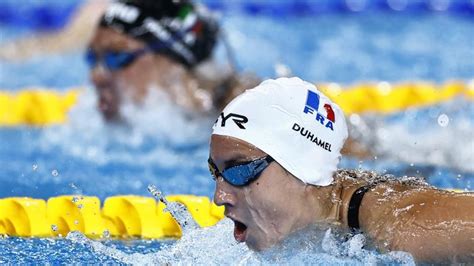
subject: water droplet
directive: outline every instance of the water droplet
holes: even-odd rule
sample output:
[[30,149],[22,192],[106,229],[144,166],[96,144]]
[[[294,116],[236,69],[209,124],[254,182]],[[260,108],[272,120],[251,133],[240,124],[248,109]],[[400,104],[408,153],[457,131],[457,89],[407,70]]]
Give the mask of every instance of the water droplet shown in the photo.
[[383,81],[385,82],[381,82],[377,84],[377,88],[379,92],[383,95],[388,95],[391,91],[392,89],[390,83]]
[[32,170],[35,171],[38,169],[38,165],[37,164],[33,164],[32,166]]
[[377,160],[379,158],[376,156],[374,156],[374,160]]
[[78,220],[74,220],[74,224],[77,225],[79,224],[79,221]]
[[361,121],[361,117],[357,114],[351,114],[349,118],[350,123],[355,126],[359,125],[359,124]]
[[274,65],[274,70],[277,77],[287,77],[291,76],[292,71],[291,70],[287,65],[280,63],[278,63]]
[[330,83],[328,86],[328,88],[331,93],[332,94],[337,95],[341,94],[342,88],[338,83]]
[[458,174],[457,177],[458,180],[461,179],[462,175],[460,174]]
[[55,224],[51,225],[51,227],[52,231],[57,232],[58,230],[58,229],[57,225],[53,225]]
[[105,238],[109,238],[110,236],[110,232],[108,230],[104,230],[103,233],[103,237]]
[[83,207],[83,204],[79,204],[76,206],[80,209],[84,208]]
[[442,127],[447,127],[449,123],[449,117],[445,114],[441,114],[438,118],[438,124]]
[[79,198],[75,196],[72,198],[72,202],[75,203],[79,201]]
[[410,163],[410,166],[413,167],[414,165],[414,163]]
[[55,169],[50,173],[55,177],[57,177],[59,174],[59,172]]

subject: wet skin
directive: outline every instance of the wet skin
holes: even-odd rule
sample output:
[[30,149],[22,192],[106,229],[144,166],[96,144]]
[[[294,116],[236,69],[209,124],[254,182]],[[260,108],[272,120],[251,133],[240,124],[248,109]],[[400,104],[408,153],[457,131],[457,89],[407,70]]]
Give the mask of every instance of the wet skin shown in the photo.
[[[420,185],[391,180],[380,184],[366,192],[359,209],[359,218],[360,228],[377,248],[384,251],[398,250],[410,252],[417,261],[437,263],[458,262],[474,262],[474,205],[474,193],[456,193],[440,190],[424,185]],[[280,242],[293,232],[313,224],[325,225],[348,229],[348,206],[353,193],[362,186],[367,185],[367,179],[353,178],[342,172],[335,174],[333,184],[325,187],[306,185],[283,169],[277,162],[272,162],[262,173],[258,179],[246,186],[236,187],[228,183],[221,177],[217,177],[214,200],[217,205],[225,206],[225,215],[235,222],[234,236],[238,242],[244,242],[253,250],[260,251],[268,248]],[[247,142],[227,136],[211,135],[210,156],[220,171],[230,166],[264,157],[265,153]]]
[[382,250],[400,250],[407,251],[413,255],[417,261],[435,263],[474,262],[474,193],[456,193],[435,189],[431,187],[408,186],[398,183],[386,183],[378,186],[367,193],[363,200],[359,214],[362,231]]
[[[277,163],[273,161],[262,173],[257,180],[244,187],[235,187],[228,183],[221,177],[217,177],[214,198],[216,205],[225,206],[225,215],[235,222],[234,235],[237,241],[246,243],[251,249],[259,251],[270,247],[281,241],[290,234],[328,216],[331,210],[323,207],[333,205],[328,203],[329,197],[323,198],[319,197],[315,186],[308,186],[290,174]],[[231,137],[212,135],[210,156],[220,171],[230,166],[264,157],[267,154],[248,143]]]

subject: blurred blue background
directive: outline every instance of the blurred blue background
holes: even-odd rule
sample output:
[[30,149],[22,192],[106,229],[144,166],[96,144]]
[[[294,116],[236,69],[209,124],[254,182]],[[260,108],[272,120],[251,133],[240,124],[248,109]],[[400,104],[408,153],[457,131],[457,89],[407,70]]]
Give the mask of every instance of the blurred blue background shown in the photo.
[[[256,0],[207,0],[202,2],[217,13],[237,58],[240,69],[252,72],[263,78],[275,76],[275,68],[282,64],[288,66],[293,74],[314,82],[338,82],[346,85],[369,81],[389,81],[426,80],[440,83],[454,79],[470,83],[474,77],[474,2],[467,0],[319,0],[272,1]],[[38,55],[19,62],[0,60],[0,90],[18,91],[29,86],[61,90],[79,86],[88,88],[81,94],[79,103],[72,109],[68,124],[39,128],[28,127],[0,128],[0,197],[21,196],[44,198],[65,194],[95,195],[101,199],[118,194],[134,194],[148,196],[147,184],[155,184],[166,194],[192,194],[212,196],[214,184],[207,170],[208,141],[214,117],[191,118],[166,102],[158,106],[148,106],[139,110],[131,109],[128,116],[132,122],[127,126],[105,125],[96,109],[96,97],[89,80],[87,67],[83,59],[84,47],[63,53]],[[398,176],[411,175],[424,176],[430,184],[443,188],[472,189],[474,157],[474,107],[471,101],[456,97],[453,101],[428,107],[408,110],[385,116],[369,115],[360,118],[367,123],[361,141],[366,145],[378,148],[385,152],[366,160],[344,157],[340,167],[367,169]],[[0,0],[0,45],[39,34],[60,31],[84,2],[76,0]],[[94,253],[86,246],[62,239],[0,239],[0,263],[119,263],[110,257]],[[152,253],[162,248],[163,243],[152,241],[123,242],[113,241],[106,244],[128,252]],[[221,246],[222,240],[206,236],[197,241],[205,247]],[[215,56],[225,62],[224,48],[220,43]],[[449,124],[440,126],[439,115],[449,116]],[[233,262],[239,254],[230,252],[226,258]],[[185,245],[182,254],[188,254],[191,248]],[[366,263],[367,259],[367,254],[358,264]],[[359,262],[349,258],[350,265]]]

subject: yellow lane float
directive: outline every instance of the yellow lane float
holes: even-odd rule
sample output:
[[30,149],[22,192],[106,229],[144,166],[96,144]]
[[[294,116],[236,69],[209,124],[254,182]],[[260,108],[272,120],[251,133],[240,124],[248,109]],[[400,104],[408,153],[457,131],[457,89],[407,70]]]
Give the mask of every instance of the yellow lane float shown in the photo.
[[28,198],[20,198],[17,197],[13,198],[0,199],[0,234],[4,234],[24,237],[33,236],[43,237],[50,235],[50,231],[48,228],[48,223],[46,217],[46,205],[45,200]]
[[[469,100],[474,100],[474,81],[467,82],[459,81],[451,81],[441,85],[421,81],[392,84],[385,82],[362,83],[351,86],[343,86],[336,83],[325,83],[317,84],[318,88],[325,93],[344,110],[346,114],[371,112],[385,114],[404,110],[408,108],[427,106],[451,100],[456,97],[462,97]],[[29,88],[15,92],[0,91],[0,126],[19,126],[23,125],[40,126],[63,123],[67,121],[67,114],[71,107],[75,105],[82,89],[73,89],[63,92],[59,92],[48,89]]]
[[15,93],[11,92],[0,91],[0,125],[7,126],[32,125],[42,126],[44,125],[64,123],[67,119],[67,114],[70,109],[76,102],[80,92],[80,90],[75,89],[64,92],[59,92],[52,90],[30,88]]
[[318,88],[322,91],[342,108],[346,115],[356,113],[365,113],[370,112],[383,114],[387,114],[412,108],[428,106],[451,100],[456,97],[463,97],[469,100],[474,100],[474,81],[467,83],[459,81],[452,81],[440,86],[435,86],[434,84],[426,82],[409,82],[397,84],[391,84],[387,82],[360,84],[343,88],[338,84],[334,83],[324,84],[317,84]]
[[[99,198],[89,196],[69,195],[50,198],[46,201],[41,199],[25,198],[16,197],[0,199],[0,234],[5,234],[10,236],[31,237],[44,237],[65,236],[72,231],[79,231],[92,238],[107,237],[127,238],[136,237],[151,239],[176,238],[181,236],[181,229],[178,224],[168,212],[163,212],[165,206],[161,202],[157,203],[154,198],[130,195],[110,197],[106,199],[102,208]],[[202,227],[213,226],[224,217],[224,208],[217,206],[206,197],[187,195],[175,195],[166,197],[169,202],[181,202],[189,211],[197,223]]]

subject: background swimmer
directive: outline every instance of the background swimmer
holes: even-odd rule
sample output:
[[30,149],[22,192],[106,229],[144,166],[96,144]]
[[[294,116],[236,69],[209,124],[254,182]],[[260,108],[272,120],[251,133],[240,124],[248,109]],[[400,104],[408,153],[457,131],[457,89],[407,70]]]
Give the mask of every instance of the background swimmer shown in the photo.
[[245,88],[250,87],[255,82],[250,79],[241,79],[230,71],[219,69],[209,61],[219,36],[219,28],[214,18],[204,10],[189,1],[178,1],[125,0],[111,3],[104,14],[89,45],[87,57],[91,70],[91,78],[97,90],[99,98],[99,109],[109,121],[119,117],[120,106],[126,99],[130,99],[135,103],[140,103],[148,93],[149,87],[162,91],[178,105],[191,112],[209,112],[215,107],[220,107]]
[[[387,179],[372,173],[336,170],[342,146],[347,136],[347,128],[341,110],[312,85],[297,78],[269,80],[239,96],[226,107],[214,126],[210,146],[209,168],[216,179],[214,201],[226,208],[225,215],[234,221],[234,236],[237,241],[244,242],[253,250],[264,250],[280,242],[293,232],[313,224],[342,228],[355,232],[361,231],[372,240],[376,248],[387,251],[398,250],[410,252],[419,262],[468,262],[474,260],[474,211],[474,193],[453,193],[436,189],[419,180],[405,180]],[[318,145],[322,141],[331,145],[331,149],[326,149],[326,145]],[[331,128],[321,121],[332,122]]]
[[35,55],[62,52],[87,46],[86,60],[90,67],[90,76],[98,95],[98,108],[106,120],[120,120],[120,107],[127,101],[141,106],[151,88],[162,92],[176,104],[190,113],[196,112],[202,114],[221,108],[244,89],[255,86],[259,81],[253,75],[238,75],[231,66],[217,64],[212,58],[216,43],[221,35],[220,29],[215,18],[202,6],[195,5],[192,1],[185,0],[177,1],[131,0],[107,1],[88,1],[77,12],[67,27],[61,32],[39,35],[3,45],[0,58],[15,61],[22,60]]

